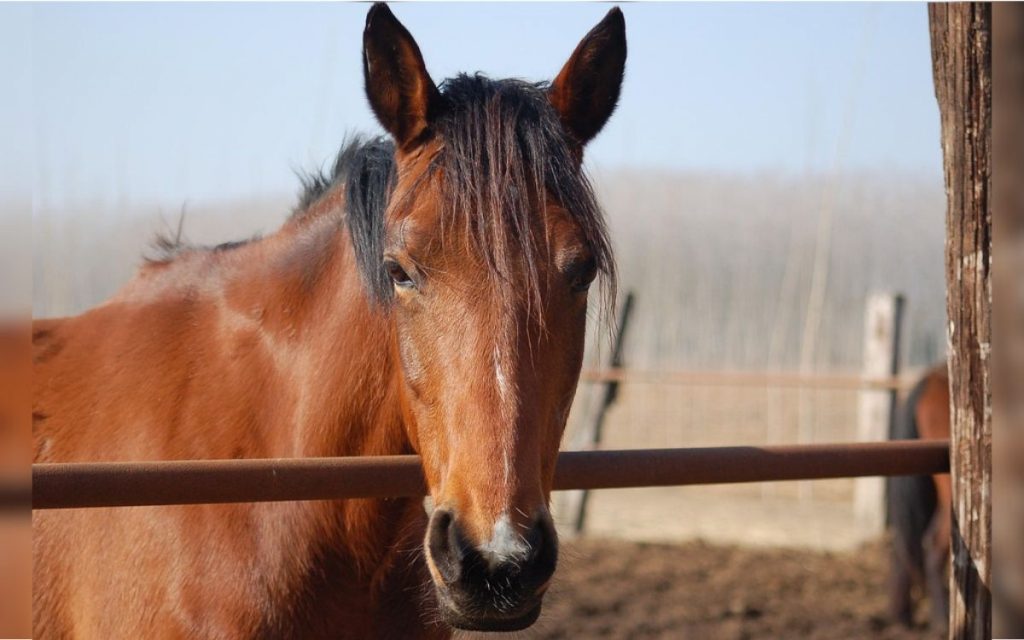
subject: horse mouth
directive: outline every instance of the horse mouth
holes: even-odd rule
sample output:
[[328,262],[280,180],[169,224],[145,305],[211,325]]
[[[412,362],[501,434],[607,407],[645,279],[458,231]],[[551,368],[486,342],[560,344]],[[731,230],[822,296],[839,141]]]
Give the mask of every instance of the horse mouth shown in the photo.
[[457,629],[468,631],[501,632],[519,631],[528,628],[536,622],[541,612],[541,604],[539,601],[525,612],[510,616],[498,614],[472,616],[464,614],[449,606],[442,606],[442,617],[447,624]]

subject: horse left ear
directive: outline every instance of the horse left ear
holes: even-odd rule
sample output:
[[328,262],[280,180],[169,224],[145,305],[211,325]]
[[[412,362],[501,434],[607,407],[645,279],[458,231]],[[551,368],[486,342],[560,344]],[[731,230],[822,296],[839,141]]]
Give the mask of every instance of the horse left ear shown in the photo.
[[375,3],[367,14],[364,36],[364,73],[365,91],[372,110],[383,127],[392,135],[400,149],[409,150],[422,142],[441,103],[440,92],[428,74],[420,50],[411,35],[384,3]]
[[549,99],[560,115],[563,125],[581,147],[590,141],[603,127],[615,109],[620,93],[627,51],[624,18],[620,8],[614,7],[581,41],[554,81],[549,91]]

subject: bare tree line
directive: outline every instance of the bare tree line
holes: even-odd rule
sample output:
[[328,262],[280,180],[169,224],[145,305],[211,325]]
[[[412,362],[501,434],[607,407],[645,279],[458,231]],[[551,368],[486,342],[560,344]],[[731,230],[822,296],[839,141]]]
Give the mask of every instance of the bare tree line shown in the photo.
[[[731,176],[620,171],[597,171],[594,178],[609,217],[621,273],[621,288],[633,288],[639,298],[627,351],[630,365],[649,368],[795,369],[800,363],[801,333],[807,310],[822,189],[837,189],[831,231],[830,261],[814,367],[818,371],[857,370],[860,364],[864,299],[872,289],[902,291],[908,298],[904,362],[917,367],[943,356],[943,335],[942,192],[939,180],[888,176],[848,175],[839,180],[823,177]],[[183,234],[195,242],[219,242],[274,231],[293,205],[287,196],[162,210],[154,207],[109,211],[98,205],[63,211],[35,211],[33,219],[33,303],[35,316],[74,314],[102,301],[132,276],[156,231],[173,232],[184,210]]]

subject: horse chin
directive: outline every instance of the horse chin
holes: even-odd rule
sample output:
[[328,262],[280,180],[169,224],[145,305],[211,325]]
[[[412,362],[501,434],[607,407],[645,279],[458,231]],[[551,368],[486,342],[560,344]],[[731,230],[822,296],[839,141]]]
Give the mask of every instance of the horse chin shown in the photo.
[[520,611],[513,614],[495,613],[478,613],[474,615],[469,615],[448,604],[442,604],[440,608],[443,621],[450,626],[459,630],[491,632],[508,632],[524,630],[536,622],[541,612],[541,602],[538,601]]
[[477,605],[459,606],[448,589],[437,589],[438,607],[442,621],[447,625],[463,631],[521,631],[536,622],[541,613],[542,598],[536,597],[524,602],[511,611],[501,611]]

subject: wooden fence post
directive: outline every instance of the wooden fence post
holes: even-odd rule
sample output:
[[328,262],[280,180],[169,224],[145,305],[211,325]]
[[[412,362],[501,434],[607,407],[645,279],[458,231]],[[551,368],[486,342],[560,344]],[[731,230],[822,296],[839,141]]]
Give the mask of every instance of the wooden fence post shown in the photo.
[[[875,293],[868,297],[865,313],[865,327],[863,351],[863,378],[868,379],[894,378],[898,375],[904,301],[902,295],[889,293]],[[872,389],[868,388],[859,392],[857,441],[870,442],[888,440],[897,407],[897,389]],[[866,535],[881,535],[885,526],[885,478],[860,478],[855,481],[854,496],[854,514],[859,527]]]
[[946,258],[948,333],[951,407],[951,466],[953,501],[951,590],[950,599],[950,639],[991,639],[991,362],[991,258],[992,236],[990,195],[991,163],[991,5],[984,3],[929,4],[934,81],[941,118],[947,203],[946,224]]
[[[571,450],[592,450],[598,448],[601,442],[604,423],[607,412],[618,396],[619,380],[611,379],[594,385],[600,388],[593,389],[586,397],[587,404],[581,420],[582,427],[573,435],[571,442]],[[635,299],[633,292],[628,291],[619,307],[611,351],[603,368],[613,370],[622,369],[624,362],[624,350],[625,338]],[[572,533],[578,534],[584,531],[589,490],[566,491],[560,504],[565,515],[563,521],[572,524]]]

